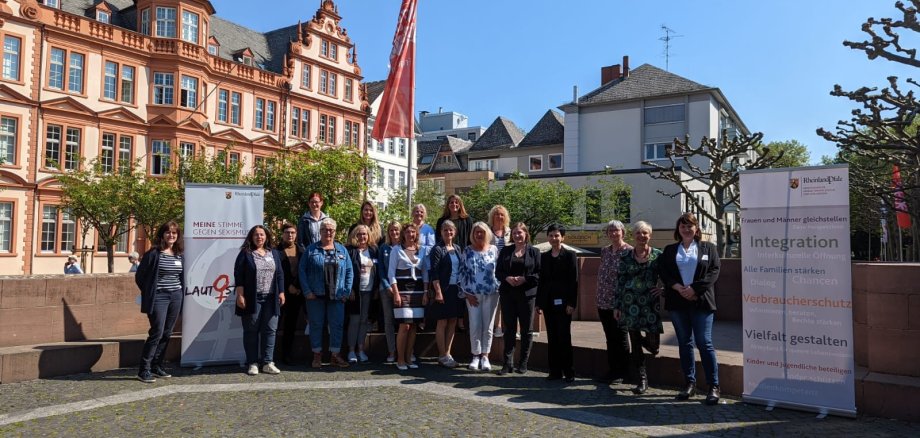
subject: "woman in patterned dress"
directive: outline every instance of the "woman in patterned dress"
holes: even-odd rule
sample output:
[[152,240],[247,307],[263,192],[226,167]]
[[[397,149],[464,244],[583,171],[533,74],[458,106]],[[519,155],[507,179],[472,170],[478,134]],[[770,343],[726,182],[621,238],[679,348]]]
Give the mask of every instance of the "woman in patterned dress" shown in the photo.
[[618,270],[618,292],[614,298],[614,316],[621,327],[627,330],[631,346],[631,365],[638,371],[639,380],[636,387],[631,390],[636,394],[644,394],[648,388],[644,348],[654,356],[658,354],[660,334],[663,330],[660,314],[661,305],[659,300],[662,290],[658,285],[658,259],[661,253],[661,249],[653,248],[649,245],[652,234],[652,227],[644,221],[638,221],[633,228],[635,244],[633,249],[622,256]]
[[605,232],[610,241],[610,245],[602,248],[600,265],[598,270],[597,299],[598,313],[606,339],[608,374],[600,380],[606,383],[621,383],[628,373],[628,360],[629,348],[627,332],[619,326],[614,318],[613,303],[617,290],[618,269],[621,257],[627,250],[631,250],[632,246],[624,241],[625,227],[620,220],[612,220],[607,224]]

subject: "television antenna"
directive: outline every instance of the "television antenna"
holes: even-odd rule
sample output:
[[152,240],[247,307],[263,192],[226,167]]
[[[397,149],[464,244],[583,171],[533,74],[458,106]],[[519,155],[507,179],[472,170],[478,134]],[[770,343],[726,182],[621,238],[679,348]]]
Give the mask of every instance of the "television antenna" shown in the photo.
[[665,36],[659,38],[659,40],[664,42],[664,55],[666,59],[666,71],[669,71],[669,59],[671,55],[670,51],[671,49],[671,41],[676,38],[682,37],[684,35],[676,35],[675,31],[664,24],[662,24],[661,29]]

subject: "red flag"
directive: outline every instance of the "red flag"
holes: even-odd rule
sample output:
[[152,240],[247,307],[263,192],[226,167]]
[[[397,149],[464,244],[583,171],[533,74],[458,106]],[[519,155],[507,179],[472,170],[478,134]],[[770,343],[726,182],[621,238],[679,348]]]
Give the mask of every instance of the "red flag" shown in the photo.
[[417,0],[403,0],[400,11],[397,28],[390,57],[390,70],[377,114],[374,127],[371,136],[378,141],[392,137],[414,138],[414,96],[415,76],[414,67]]
[[895,190],[895,207],[898,226],[902,229],[910,228],[911,224],[911,219],[908,213],[907,204],[905,200],[905,195],[903,191],[903,187],[900,174],[899,168],[896,164],[893,168],[892,186]]

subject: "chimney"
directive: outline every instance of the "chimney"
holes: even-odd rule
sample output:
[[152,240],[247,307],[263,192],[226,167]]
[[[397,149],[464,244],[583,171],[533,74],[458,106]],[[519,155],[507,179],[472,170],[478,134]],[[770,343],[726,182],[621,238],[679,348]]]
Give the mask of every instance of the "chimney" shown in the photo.
[[573,96],[572,103],[577,104],[578,102],[578,87],[579,86],[575,85],[573,87]]
[[602,86],[612,81],[619,79],[621,75],[620,69],[622,67],[618,64],[601,68],[601,84]]
[[630,70],[629,65],[629,57],[627,56],[623,56],[623,63],[622,61],[623,69],[623,77],[628,79]]

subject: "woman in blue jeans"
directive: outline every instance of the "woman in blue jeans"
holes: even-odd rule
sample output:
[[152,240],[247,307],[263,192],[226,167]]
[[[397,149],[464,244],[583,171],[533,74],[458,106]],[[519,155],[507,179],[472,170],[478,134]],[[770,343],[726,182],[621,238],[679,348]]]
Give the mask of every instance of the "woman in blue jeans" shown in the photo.
[[244,349],[248,368],[246,373],[251,376],[259,374],[259,363],[263,373],[270,374],[279,374],[280,370],[275,366],[273,360],[278,320],[282,306],[285,301],[282,256],[280,252],[271,248],[272,235],[263,225],[256,225],[250,229],[234,265],[234,279],[236,298],[235,314],[242,317]]
[[182,239],[180,227],[175,221],[169,221],[159,227],[154,240],[154,247],[146,252],[136,271],[135,281],[141,292],[141,311],[149,316],[150,328],[148,337],[143,347],[138,379],[145,383],[155,383],[156,377],[167,378],[172,376],[161,366],[175,324],[179,315],[183,299],[184,281],[182,251]]
[[695,360],[694,345],[699,349],[709,388],[706,400],[707,405],[716,405],[720,397],[716,352],[712,342],[712,329],[716,307],[714,287],[719,275],[720,261],[717,247],[711,242],[702,242],[698,219],[691,213],[683,213],[676,222],[674,236],[677,242],[666,247],[660,259],[660,276],[665,286],[665,307],[668,311],[678,339],[681,367],[686,379],[686,388],[677,395],[677,400],[686,400],[696,394]]
[[323,328],[328,319],[329,335],[329,347],[332,365],[344,368],[350,366],[339,354],[343,341],[343,330],[345,302],[352,290],[354,275],[351,259],[345,247],[334,240],[337,224],[333,219],[327,217],[319,223],[320,240],[309,245],[300,260],[299,278],[310,318],[310,341],[313,354],[312,368],[322,368],[322,354]]

